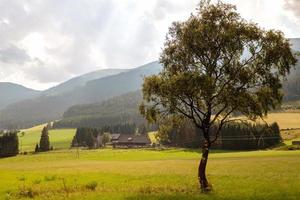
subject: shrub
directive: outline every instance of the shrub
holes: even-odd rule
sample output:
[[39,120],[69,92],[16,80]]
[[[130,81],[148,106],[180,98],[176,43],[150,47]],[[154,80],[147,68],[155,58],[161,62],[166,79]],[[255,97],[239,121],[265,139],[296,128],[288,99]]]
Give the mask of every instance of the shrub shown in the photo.
[[57,179],[56,175],[52,175],[50,176],[45,176],[44,179],[46,181],[53,181]]
[[86,189],[90,190],[95,191],[97,186],[98,186],[98,183],[95,181],[91,181],[93,182],[90,182],[85,185]]

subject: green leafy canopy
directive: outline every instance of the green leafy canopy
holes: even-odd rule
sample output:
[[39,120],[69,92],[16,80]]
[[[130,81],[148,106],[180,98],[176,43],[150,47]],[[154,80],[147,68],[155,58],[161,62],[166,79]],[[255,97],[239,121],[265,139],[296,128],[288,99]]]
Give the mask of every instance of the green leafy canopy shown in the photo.
[[141,113],[151,121],[157,120],[157,116],[168,115],[178,115],[183,116],[193,121],[195,125],[208,134],[212,125],[218,123],[220,130],[225,123],[230,121],[233,112],[238,112],[253,120],[259,117],[264,117],[268,112],[282,101],[281,82],[289,72],[291,67],[295,65],[297,61],[296,56],[292,52],[290,44],[282,32],[275,30],[264,30],[254,23],[245,21],[236,11],[235,6],[220,2],[213,4],[202,2],[199,7],[197,13],[184,22],[174,22],[168,32],[160,60],[164,67],[161,73],[144,78],[143,93],[144,101],[140,107]]

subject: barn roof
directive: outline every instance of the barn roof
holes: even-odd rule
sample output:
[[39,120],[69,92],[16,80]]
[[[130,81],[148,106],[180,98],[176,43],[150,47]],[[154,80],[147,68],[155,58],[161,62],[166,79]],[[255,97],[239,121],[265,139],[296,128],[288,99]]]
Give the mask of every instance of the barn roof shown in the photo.
[[118,140],[121,134],[119,134],[113,133],[115,134],[111,134],[111,139],[114,140]]
[[151,144],[151,142],[148,136],[146,135],[141,135],[125,134],[121,134],[118,140],[118,143],[124,143],[131,144],[129,143],[140,144]]

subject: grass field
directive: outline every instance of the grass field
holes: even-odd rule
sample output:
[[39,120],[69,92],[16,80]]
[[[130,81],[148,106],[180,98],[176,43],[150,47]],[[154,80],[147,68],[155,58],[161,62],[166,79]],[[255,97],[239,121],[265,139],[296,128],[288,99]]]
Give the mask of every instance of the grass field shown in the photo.
[[[209,194],[201,194],[198,189],[197,176],[197,168],[200,156],[199,152],[195,150],[179,149],[157,150],[125,150],[107,149],[91,150],[69,149],[71,141],[75,133],[75,129],[49,130],[50,141],[56,151],[44,153],[21,155],[14,157],[0,159],[0,199],[36,199],[40,200],[57,199],[93,200],[104,199],[125,199],[129,200],[138,199],[169,199],[188,200],[199,199],[210,200],[223,199],[234,200],[243,199],[247,200],[268,199],[291,199],[296,200],[300,199],[300,151],[280,151],[276,150],[262,151],[237,152],[215,151],[210,154],[207,171],[209,180],[213,183],[214,191]],[[20,133],[20,147],[22,151],[32,152],[39,139],[43,125],[21,131],[24,135]],[[271,113],[266,121],[270,122],[277,121],[281,128],[299,128],[300,113]],[[300,139],[300,130],[289,130],[282,132],[286,144],[290,145],[291,141]],[[154,133],[150,133],[150,138],[155,141]]]
[[234,199],[279,199],[291,199],[298,200],[300,196],[300,175],[299,171],[300,161],[300,151],[267,151],[212,153],[208,164],[208,176],[214,187],[214,191],[210,194],[201,194],[198,189],[196,174],[199,156],[199,152],[182,149],[159,150],[121,150],[103,149],[101,150],[64,150],[28,155],[22,155],[10,158],[0,159],[0,199],[45,199],[94,199],[141,199],[145,200],[152,199],[176,199],[180,200],[201,199]]
[[[34,151],[35,145],[39,142],[41,134],[41,130],[43,129],[44,125],[39,125],[41,126],[36,126],[32,128],[23,130],[21,132],[19,135],[20,151],[23,152],[25,151],[30,152]],[[74,129],[59,129],[55,130],[49,130],[49,137],[52,145],[54,149],[66,149],[70,147],[71,142],[76,130]],[[26,133],[22,137],[22,132]]]
[[279,124],[280,128],[280,129],[295,128],[300,128],[300,112],[282,112],[280,113],[272,113],[268,114],[268,116],[265,120],[269,123],[276,122]]

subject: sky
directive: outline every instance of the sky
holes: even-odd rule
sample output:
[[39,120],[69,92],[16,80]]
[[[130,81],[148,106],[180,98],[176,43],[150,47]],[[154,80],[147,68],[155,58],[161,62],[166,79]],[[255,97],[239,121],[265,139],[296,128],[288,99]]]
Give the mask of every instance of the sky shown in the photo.
[[[96,70],[107,68],[133,68],[158,59],[169,27],[173,21],[182,21],[187,20],[191,13],[195,13],[200,0],[63,0],[0,0],[0,82],[11,82],[20,84],[30,88],[41,90],[51,87],[76,76]],[[300,37],[300,0],[223,0],[237,6],[237,11],[247,20],[258,23],[261,27],[268,29],[278,29],[284,32],[286,37]]]

